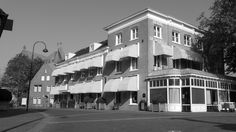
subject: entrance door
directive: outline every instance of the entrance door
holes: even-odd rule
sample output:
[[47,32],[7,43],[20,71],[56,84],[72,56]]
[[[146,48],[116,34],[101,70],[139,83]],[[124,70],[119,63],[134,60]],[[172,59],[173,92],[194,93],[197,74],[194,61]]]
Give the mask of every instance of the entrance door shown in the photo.
[[186,88],[182,88],[182,112],[190,112],[191,111],[190,96],[190,88],[188,87]]

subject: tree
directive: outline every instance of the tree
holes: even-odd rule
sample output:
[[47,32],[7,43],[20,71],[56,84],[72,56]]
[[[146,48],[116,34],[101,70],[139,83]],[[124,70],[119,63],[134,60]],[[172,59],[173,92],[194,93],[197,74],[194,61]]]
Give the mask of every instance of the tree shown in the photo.
[[228,73],[232,72],[235,73],[236,71],[236,16],[236,1],[234,0],[215,0],[213,4],[209,9],[211,12],[210,17],[205,17],[203,12],[201,15],[198,19],[199,22],[200,20],[200,24],[199,28],[203,31],[203,35],[198,38],[198,43],[204,44],[203,45],[203,55],[205,62],[205,69],[211,72],[219,73],[224,74],[224,64],[226,64],[226,72]]
[[[27,92],[29,80],[29,75],[30,65],[32,60],[27,56],[26,56],[21,53],[17,55],[14,58],[9,61],[5,72],[2,78],[1,82],[1,86],[10,88],[14,95],[20,96],[20,97],[25,95]],[[42,65],[43,64],[43,60],[39,58],[35,58],[33,61],[33,66],[32,77],[34,76]]]

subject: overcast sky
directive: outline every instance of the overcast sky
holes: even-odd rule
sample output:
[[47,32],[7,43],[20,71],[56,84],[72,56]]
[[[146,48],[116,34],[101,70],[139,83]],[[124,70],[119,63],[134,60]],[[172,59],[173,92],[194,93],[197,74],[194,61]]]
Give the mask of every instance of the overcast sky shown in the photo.
[[[45,54],[46,56],[56,50],[57,46],[57,42],[62,42],[62,46],[65,52],[74,52],[81,48],[88,46],[91,42],[98,42],[107,39],[107,34],[103,29],[104,27],[129,15],[144,9],[146,8],[150,8],[162,13],[184,21],[195,26],[198,26],[196,19],[202,12],[206,12],[214,0],[0,0],[0,8],[4,10],[9,15],[9,19],[14,19],[13,31],[4,31],[0,40],[0,72],[3,72],[9,60],[21,51],[24,45],[26,46],[28,50],[32,51],[33,43],[39,39],[47,43],[49,53]],[[36,45],[35,51],[42,54],[43,45]]]

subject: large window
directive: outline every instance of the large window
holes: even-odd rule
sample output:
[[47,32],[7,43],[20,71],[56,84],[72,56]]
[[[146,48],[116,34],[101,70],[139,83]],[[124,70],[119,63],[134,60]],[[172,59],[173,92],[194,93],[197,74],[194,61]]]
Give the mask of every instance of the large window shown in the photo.
[[138,59],[136,58],[131,58],[131,65],[130,69],[133,70],[139,69],[138,68]]
[[189,46],[191,46],[191,40],[192,42],[191,37],[190,35],[189,35],[184,35],[184,45]]
[[154,25],[154,37],[161,38],[162,38],[162,34],[161,27],[157,25]]
[[172,42],[174,42],[180,44],[180,33],[173,31],[172,34]]
[[169,102],[172,103],[180,103],[180,89],[178,88],[169,88],[169,100],[170,98]]
[[204,89],[194,88],[192,88],[192,103],[195,104],[204,104],[205,102],[205,98]]
[[138,38],[138,28],[136,27],[134,28],[132,28],[130,32],[130,40],[133,40]]
[[115,42],[116,45],[118,45],[122,43],[122,34],[120,33],[116,35],[115,38],[116,41]]

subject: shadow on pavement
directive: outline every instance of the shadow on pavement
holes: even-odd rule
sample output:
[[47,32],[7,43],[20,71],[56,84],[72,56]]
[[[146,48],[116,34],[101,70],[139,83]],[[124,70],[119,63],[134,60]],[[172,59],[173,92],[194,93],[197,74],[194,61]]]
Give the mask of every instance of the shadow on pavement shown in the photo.
[[4,118],[8,117],[15,116],[23,114],[32,113],[39,112],[43,112],[47,110],[43,109],[30,109],[27,113],[26,109],[22,108],[18,108],[20,109],[14,109],[4,110],[0,110],[0,118]]
[[31,123],[38,121],[42,119],[44,119],[42,118],[44,117],[40,118],[26,122],[13,127],[0,131],[2,132],[6,132],[17,128],[28,124]]
[[218,127],[224,130],[227,130],[236,131],[236,124],[232,124],[222,123],[210,121],[199,120],[186,118],[170,118],[172,119],[183,120],[195,122],[206,123],[213,124],[217,125],[215,126]]

